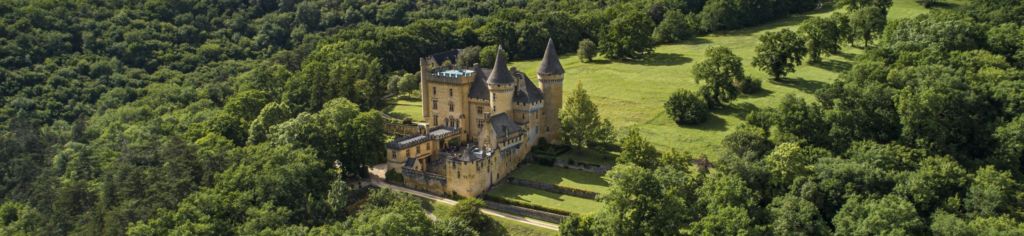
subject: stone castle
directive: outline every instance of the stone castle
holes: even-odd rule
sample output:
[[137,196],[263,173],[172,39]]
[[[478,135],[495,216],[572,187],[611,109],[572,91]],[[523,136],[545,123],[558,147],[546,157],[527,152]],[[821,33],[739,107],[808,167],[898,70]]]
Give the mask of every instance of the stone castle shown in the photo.
[[[541,87],[536,86],[525,73],[507,67],[507,60],[499,47],[493,68],[483,70],[478,64],[469,69],[450,66],[437,66],[444,56],[433,56],[420,59],[421,92],[424,124],[419,134],[398,138],[387,144],[388,170],[402,174],[405,186],[441,195],[476,196],[486,191],[513,171],[531,149],[542,139],[550,143],[560,143],[560,122],[558,116],[562,103],[562,84],[564,71],[554,47],[553,41],[549,39],[545,53],[536,74]],[[454,54],[449,52],[448,59]]]

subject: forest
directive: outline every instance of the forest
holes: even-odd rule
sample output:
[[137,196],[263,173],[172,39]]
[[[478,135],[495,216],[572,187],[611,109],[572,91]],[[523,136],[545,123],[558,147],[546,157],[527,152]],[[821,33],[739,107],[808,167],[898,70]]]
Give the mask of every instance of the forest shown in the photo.
[[[419,57],[451,49],[478,48],[478,55],[467,60],[485,62],[499,44],[515,60],[540,58],[549,37],[562,52],[575,52],[581,41],[591,41],[601,54],[619,60],[642,60],[655,44],[676,42],[697,35],[745,27],[833,4],[806,0],[559,0],[453,0],[334,1],[324,0],[83,0],[1,0],[0,7],[0,235],[472,235],[481,227],[471,216],[431,221],[409,197],[385,191],[359,192],[348,186],[366,176],[366,166],[383,162],[386,120],[379,114],[386,98],[410,90]],[[730,135],[724,144],[730,152],[709,170],[691,168],[688,155],[651,148],[641,137],[624,137],[622,146],[642,150],[623,154],[623,162],[607,175],[612,191],[601,199],[608,207],[594,216],[575,216],[562,223],[562,235],[776,234],[841,235],[912,234],[973,235],[1024,231],[1024,197],[1021,193],[1024,122],[1024,5],[1018,0],[976,0],[959,10],[940,11],[911,19],[890,22],[877,37],[864,40],[866,52],[838,81],[817,93],[817,101],[789,99],[777,108],[751,113],[747,118],[753,125]],[[883,10],[887,0],[838,0],[837,6]],[[349,204],[362,200],[358,211]]]

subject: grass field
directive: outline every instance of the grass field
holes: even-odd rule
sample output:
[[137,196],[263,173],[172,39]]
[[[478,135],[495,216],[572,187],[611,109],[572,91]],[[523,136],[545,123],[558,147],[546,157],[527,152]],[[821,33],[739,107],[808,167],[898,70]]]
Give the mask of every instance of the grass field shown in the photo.
[[583,171],[553,167],[544,166],[535,164],[528,164],[520,167],[510,175],[516,178],[552,184],[558,186],[594,192],[600,194],[604,194],[608,192],[608,184],[599,174]]
[[514,201],[544,206],[559,210],[586,215],[597,212],[602,206],[602,204],[593,200],[567,195],[559,194],[533,188],[525,187],[504,183],[496,186],[486,194],[493,197],[503,198],[510,201]]
[[[558,235],[557,231],[546,229],[498,217],[488,215],[488,217],[494,220],[498,225],[493,232],[481,232],[481,235],[493,235],[522,236],[533,236],[537,235],[552,236]],[[425,206],[426,210],[439,217],[445,215],[453,207],[436,201],[424,200],[429,205]]]
[[[797,15],[755,27],[723,32],[696,38],[677,44],[657,46],[653,55],[644,61],[611,61],[600,57],[591,63],[581,63],[574,54],[566,54],[560,58],[566,70],[565,95],[575,90],[577,83],[581,83],[598,106],[603,117],[608,118],[619,131],[625,128],[636,128],[661,150],[673,149],[698,154],[705,154],[714,160],[722,154],[720,143],[723,137],[744,123],[743,117],[752,110],[774,107],[787,93],[809,100],[813,100],[812,92],[827,85],[851,65],[850,61],[863,51],[852,47],[845,47],[841,54],[824,58],[822,63],[811,65],[806,63],[796,68],[796,72],[788,75],[786,82],[771,82],[767,74],[749,65],[755,54],[754,49],[758,42],[757,37],[766,32],[787,28],[795,30],[803,20],[813,16],[830,16],[834,11],[820,11],[805,15]],[[676,125],[664,111],[663,104],[671,93],[679,89],[696,91],[699,86],[692,76],[692,66],[704,58],[704,51],[711,46],[726,46],[743,59],[745,74],[763,80],[764,91],[751,95],[744,95],[732,102],[729,108],[714,111],[708,121],[699,125],[687,126]],[[911,0],[896,0],[890,12],[890,18],[912,17],[928,11]],[[535,71],[539,61],[517,61],[512,65],[523,71]]]

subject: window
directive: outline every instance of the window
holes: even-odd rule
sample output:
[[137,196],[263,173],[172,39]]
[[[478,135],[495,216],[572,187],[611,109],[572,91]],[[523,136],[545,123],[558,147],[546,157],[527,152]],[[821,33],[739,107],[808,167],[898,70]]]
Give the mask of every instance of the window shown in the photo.
[[435,111],[438,107],[437,102],[437,100],[433,100],[432,102],[432,106]]
[[453,102],[449,102],[449,111],[452,112],[454,111],[454,106]]
[[433,94],[434,95],[436,95],[436,89],[437,91],[436,87],[437,86],[433,87],[432,86]]
[[453,89],[450,88],[449,91],[449,96],[452,97],[453,95]]
[[433,118],[434,122],[432,123],[436,124],[438,123],[438,119],[437,115],[434,115]]
[[483,107],[477,107],[477,114],[482,114],[483,112]]

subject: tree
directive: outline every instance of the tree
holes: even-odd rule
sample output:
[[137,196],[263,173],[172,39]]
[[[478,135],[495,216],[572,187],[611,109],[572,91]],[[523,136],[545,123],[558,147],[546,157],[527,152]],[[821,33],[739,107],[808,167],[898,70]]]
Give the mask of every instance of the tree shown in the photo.
[[[482,68],[488,68],[493,67],[494,61],[498,53],[497,46],[492,45],[488,46],[482,48],[479,53],[479,57],[480,57],[479,61]],[[502,53],[508,56],[508,53],[504,51],[499,52]]]
[[478,232],[489,232],[491,223],[490,219],[479,210],[484,206],[484,201],[474,198],[461,199],[450,209],[445,217],[459,220],[467,223],[471,227]]
[[814,147],[802,147],[798,144],[794,143],[783,143],[776,146],[764,159],[764,164],[771,175],[770,183],[777,189],[785,189],[797,178],[806,176],[811,174],[811,166],[818,158],[829,157],[830,153],[826,150]]
[[705,53],[707,58],[694,66],[693,72],[696,82],[701,83],[705,83],[701,86],[700,91],[708,103],[710,107],[718,107],[736,98],[738,94],[738,89],[733,85],[733,81],[745,78],[742,65],[741,59],[735,55],[727,48],[719,46],[715,46],[707,49]]
[[925,226],[911,203],[901,197],[893,195],[887,195],[879,199],[866,199],[859,197],[853,197],[849,199],[839,212],[833,219],[836,235],[904,235],[921,233]]
[[589,39],[584,39],[579,42],[578,47],[577,55],[581,62],[591,62],[597,54],[597,47],[595,43]]
[[1019,115],[1011,121],[997,128],[993,135],[998,143],[995,154],[990,157],[988,162],[993,165],[1000,166],[1004,169],[1009,170],[1014,173],[1023,174],[1024,168],[1020,159],[1024,154],[1024,115]]
[[[679,205],[679,201],[670,195],[666,188],[676,185],[684,185],[685,183],[661,181],[667,179],[677,179],[677,175],[670,178],[659,178],[654,170],[648,169],[627,163],[614,166],[604,177],[609,183],[609,192],[601,197],[601,201],[605,204],[605,208],[595,216],[593,232],[605,232],[618,235],[625,235],[643,232],[660,235],[673,234],[679,229],[689,216],[682,213],[685,208]],[[657,172],[661,174],[669,174],[664,172]]]
[[577,83],[576,89],[568,96],[563,109],[559,114],[559,118],[562,124],[561,132],[563,138],[566,143],[577,148],[586,148],[591,147],[596,144],[608,144],[614,141],[614,130],[609,120],[600,118],[597,106],[591,101],[589,96],[581,83]]
[[757,160],[773,148],[773,144],[768,141],[766,132],[762,129],[748,125],[741,126],[735,131],[727,135],[722,141],[722,146],[724,147],[728,154],[748,160]]
[[955,160],[948,156],[934,156],[924,159],[917,170],[904,176],[902,180],[897,183],[893,191],[907,197],[912,202],[916,205],[918,210],[922,212],[931,212],[942,204],[943,201],[956,193],[962,192],[967,180],[967,173],[965,169],[958,164]]
[[760,43],[755,49],[756,55],[753,59],[752,65],[765,71],[775,79],[780,79],[787,74],[795,71],[795,67],[802,63],[803,57],[807,50],[804,44],[804,40],[794,32],[787,29],[780,30],[782,31],[767,32],[759,36]]
[[687,90],[680,89],[671,95],[665,105],[666,113],[674,119],[677,124],[698,124],[706,121],[709,114],[709,110],[707,102],[705,102],[703,97],[701,97],[694,93]]
[[1007,213],[1009,207],[1017,202],[1014,195],[1018,190],[1017,184],[1008,172],[996,170],[993,166],[985,166],[975,172],[975,175],[968,190],[967,195],[964,201],[965,206],[973,216],[996,216],[1000,214]]
[[365,54],[351,53],[346,44],[339,43],[322,46],[308,56],[299,75],[287,81],[285,97],[291,104],[303,111],[318,111],[323,104],[332,99],[342,97],[354,102],[364,108],[380,108],[383,104],[382,98],[386,90],[386,80],[382,73],[382,65],[380,60]]
[[840,0],[836,2],[836,6],[845,6],[849,10],[853,10],[862,9],[868,7],[876,7],[885,10],[885,11],[892,6],[893,2],[892,0]]
[[444,218],[434,222],[435,231],[433,235],[444,236],[476,236],[481,234],[474,229],[465,221],[460,219],[454,218]]
[[629,11],[621,14],[615,19],[611,21],[600,37],[599,51],[603,54],[610,58],[621,59],[629,59],[634,60],[639,59],[653,52],[655,41],[651,38],[654,28],[654,22],[647,15],[640,11]]
[[660,155],[654,146],[643,137],[637,129],[628,129],[625,136],[619,141],[619,145],[622,149],[619,156],[615,159],[617,164],[623,164],[630,163],[648,169],[655,169],[658,165],[658,158]]
[[768,206],[769,216],[771,220],[769,228],[773,235],[828,235],[831,233],[829,227],[820,215],[816,206],[811,202],[791,194],[787,194],[782,196],[774,198]]
[[754,226],[754,221],[745,208],[733,206],[726,206],[721,208],[712,209],[710,213],[699,220],[692,225],[692,231],[687,233],[697,235],[756,235],[758,234]]
[[695,29],[692,28],[692,23],[688,22],[688,17],[682,12],[678,10],[674,10],[666,13],[663,19],[654,30],[653,38],[656,42],[665,43],[672,43],[681,41],[692,37],[695,33]]
[[803,37],[805,41],[805,47],[811,62],[820,62],[822,55],[833,54],[838,53],[840,49],[841,33],[839,28],[836,23],[829,19],[813,17],[803,22],[798,31]]
[[456,65],[464,67],[468,67],[480,62],[480,58],[481,46],[471,46],[460,50],[456,58]]
[[874,38],[879,34],[881,34],[886,24],[886,12],[880,8],[873,6],[860,8],[852,12],[849,18],[850,32],[864,42],[864,47],[867,48]]

